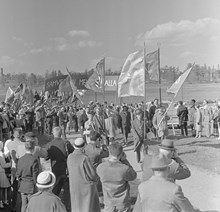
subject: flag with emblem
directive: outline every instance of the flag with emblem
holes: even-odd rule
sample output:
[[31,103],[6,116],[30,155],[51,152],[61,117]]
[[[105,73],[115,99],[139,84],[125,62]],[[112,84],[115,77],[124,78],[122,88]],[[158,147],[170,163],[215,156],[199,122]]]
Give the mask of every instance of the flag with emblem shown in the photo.
[[103,92],[104,90],[105,71],[105,58],[102,58],[97,64],[95,69],[94,69],[92,74],[87,81],[85,87],[90,90],[93,90],[95,92]]

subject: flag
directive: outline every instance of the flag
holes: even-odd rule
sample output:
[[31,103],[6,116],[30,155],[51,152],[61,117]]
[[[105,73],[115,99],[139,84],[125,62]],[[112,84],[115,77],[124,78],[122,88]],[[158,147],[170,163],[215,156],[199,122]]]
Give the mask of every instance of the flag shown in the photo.
[[23,91],[22,97],[24,102],[27,104],[33,104],[34,96],[31,88],[27,85],[25,85]]
[[14,96],[15,98],[13,90],[9,87],[8,87],[5,98],[5,103],[7,103],[12,104],[14,100]]
[[92,74],[87,81],[85,87],[88,89],[92,90],[96,92],[104,92],[104,88],[105,72],[105,58],[104,58],[100,60],[97,64],[95,69],[94,69]]
[[158,62],[159,56],[159,50],[152,52],[146,55],[145,59],[147,72],[146,73],[146,78],[152,81],[159,81],[159,60]]
[[70,76],[68,76],[60,83],[58,91],[58,95],[61,96],[64,94],[65,95],[69,93],[72,93],[72,88],[70,82],[71,78],[70,80]]
[[144,80],[144,62],[143,58],[144,54],[143,49],[141,50],[133,53],[128,56],[122,68],[121,74],[120,74],[118,82],[118,97],[135,96],[144,96],[145,83]]
[[193,66],[189,68],[179,77],[167,91],[169,93],[171,93],[177,95],[178,92],[182,86],[184,82],[188,76],[192,69],[194,65]]
[[66,70],[67,70],[70,83],[70,85],[72,89],[73,94],[77,93],[77,88],[75,84],[76,84],[74,79],[72,78],[71,74],[66,66]]

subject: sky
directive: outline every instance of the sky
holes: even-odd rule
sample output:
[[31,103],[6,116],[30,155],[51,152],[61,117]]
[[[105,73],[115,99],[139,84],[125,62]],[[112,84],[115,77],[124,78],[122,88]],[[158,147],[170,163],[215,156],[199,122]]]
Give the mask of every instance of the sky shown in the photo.
[[220,0],[214,0],[97,0],[21,0],[17,1],[11,0],[0,0],[0,67],[4,69],[4,73],[11,73],[24,72],[29,73],[44,74],[46,70],[61,70],[64,74],[66,65],[73,72],[82,72],[86,69],[90,69],[94,67],[99,60],[105,57],[106,61],[106,69],[111,68],[113,72],[119,70],[122,66],[129,54],[143,48],[145,42],[147,52],[155,51],[159,46],[160,50],[160,62],[161,66],[178,66],[182,69],[186,69],[187,63],[193,63],[217,67],[220,62]]

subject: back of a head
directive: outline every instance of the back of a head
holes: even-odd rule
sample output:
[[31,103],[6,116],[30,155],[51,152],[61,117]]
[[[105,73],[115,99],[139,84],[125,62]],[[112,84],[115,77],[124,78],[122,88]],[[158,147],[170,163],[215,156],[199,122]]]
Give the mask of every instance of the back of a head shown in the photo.
[[114,156],[115,157],[119,157],[123,151],[123,148],[122,147],[119,143],[115,142],[117,143],[113,143],[109,145],[109,151],[110,155]]
[[25,144],[25,149],[28,151],[33,151],[35,147],[35,140],[34,139],[30,139],[26,141]]
[[96,131],[92,130],[89,135],[91,141],[95,141],[100,138],[101,135]]
[[60,138],[62,134],[62,129],[58,126],[59,127],[54,127],[53,130],[53,134],[55,138]]

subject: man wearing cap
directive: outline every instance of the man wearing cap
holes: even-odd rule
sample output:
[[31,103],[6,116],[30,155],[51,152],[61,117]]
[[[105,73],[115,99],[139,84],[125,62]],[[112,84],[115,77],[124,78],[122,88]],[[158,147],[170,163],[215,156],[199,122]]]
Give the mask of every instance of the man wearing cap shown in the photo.
[[109,145],[109,151],[110,155],[108,159],[102,163],[97,167],[97,174],[99,175],[103,190],[105,208],[104,209],[105,212],[120,211],[130,211],[130,205],[129,201],[130,195],[129,193],[130,189],[129,181],[135,180],[137,175],[136,173],[128,161],[122,147],[119,143],[114,143]]
[[131,125],[131,115],[129,111],[128,110],[128,106],[124,105],[123,104],[122,110],[120,114],[122,122],[122,132],[124,136],[124,144],[127,145],[128,134],[130,133]]
[[195,210],[190,202],[184,195],[180,186],[173,183],[168,180],[169,176],[169,160],[161,155],[157,155],[152,158],[151,168],[153,171],[153,176],[147,181],[141,183],[138,187],[138,195],[137,200],[135,204],[133,212],[143,212],[147,211],[164,212],[194,212],[200,210]]
[[26,212],[66,212],[66,209],[62,202],[60,198],[51,192],[51,189],[54,185],[56,181],[56,178],[54,174],[50,171],[43,171],[38,175],[37,179],[37,183],[36,185],[39,191],[31,196],[27,207]]
[[84,150],[85,142],[83,138],[77,138],[74,143],[75,151],[68,156],[67,163],[69,175],[70,189],[71,207],[71,211],[74,212],[100,212],[98,193],[96,185],[98,178],[97,174],[95,169],[91,163],[88,157],[84,152]]
[[[186,165],[180,158],[177,153],[176,149],[174,147],[173,141],[171,140],[165,139],[165,141],[164,139],[159,147],[159,153],[166,158],[169,163],[169,179],[171,182],[175,182],[175,180],[180,180],[185,179],[191,176],[191,173],[189,169]],[[151,157],[150,156],[146,156],[148,157],[144,158],[143,165],[143,181],[145,181],[149,179],[152,175],[152,172],[150,167],[149,166],[149,165],[151,161]]]
[[145,127],[145,132],[144,129],[144,114],[142,110],[140,109],[138,109],[135,111],[136,117],[132,122],[132,132],[134,140],[134,150],[136,153],[136,158],[138,163],[140,163],[141,158],[140,151],[143,144],[146,146],[147,144],[145,142],[147,138],[147,133],[148,127],[146,122]]

